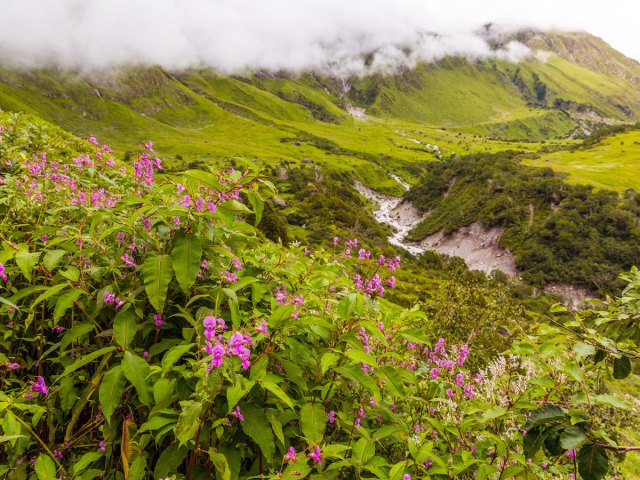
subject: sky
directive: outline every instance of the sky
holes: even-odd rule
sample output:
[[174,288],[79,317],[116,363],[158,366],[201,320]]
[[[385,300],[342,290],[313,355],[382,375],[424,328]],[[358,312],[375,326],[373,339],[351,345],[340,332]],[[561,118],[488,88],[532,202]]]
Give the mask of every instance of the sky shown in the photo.
[[484,37],[478,33],[484,23],[493,22],[504,32],[523,27],[568,30],[585,30],[600,37],[627,55],[640,60],[640,29],[636,25],[640,17],[640,9],[632,0],[526,0],[288,0],[0,0],[0,65],[29,67],[52,65],[81,70],[101,69],[119,65],[155,64],[174,69],[208,65],[226,74],[259,69],[300,71],[318,69],[338,74],[361,74],[372,70],[383,71],[435,60],[447,55],[462,55],[473,58],[497,57],[517,61],[532,54],[525,45],[517,43],[508,44],[498,51],[492,51]]

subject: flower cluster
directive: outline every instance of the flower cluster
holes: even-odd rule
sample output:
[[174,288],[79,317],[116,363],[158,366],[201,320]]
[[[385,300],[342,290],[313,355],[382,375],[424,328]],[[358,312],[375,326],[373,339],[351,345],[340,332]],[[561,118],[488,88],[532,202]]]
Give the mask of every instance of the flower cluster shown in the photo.
[[203,321],[203,325],[205,329],[204,334],[207,339],[205,350],[207,354],[212,356],[211,362],[207,366],[207,374],[214,368],[223,365],[225,357],[230,358],[235,355],[241,360],[242,366],[245,370],[249,368],[250,364],[249,360],[251,353],[250,347],[254,346],[250,336],[237,331],[233,332],[225,344],[222,332],[227,329],[226,323],[223,319],[210,316],[206,316]]

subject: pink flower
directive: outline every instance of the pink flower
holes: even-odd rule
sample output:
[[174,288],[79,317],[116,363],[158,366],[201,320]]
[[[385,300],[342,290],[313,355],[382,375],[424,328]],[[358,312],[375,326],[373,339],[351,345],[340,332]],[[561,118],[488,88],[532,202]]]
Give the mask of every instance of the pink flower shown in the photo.
[[411,478],[410,474],[404,474],[402,478],[402,480],[411,480]]
[[319,446],[316,446],[312,452],[307,455],[308,457],[320,465],[322,464],[321,454],[321,450]]
[[237,282],[237,275],[234,273],[227,271],[226,271],[224,275],[225,279],[226,280],[231,283],[234,284],[238,283]]
[[334,425],[335,419],[336,412],[332,410],[328,414],[329,423]]
[[47,396],[49,391],[42,376],[38,376],[37,375],[35,383],[34,381],[30,381],[31,385],[31,391],[41,393],[45,396]]
[[260,333],[265,334],[263,335],[269,336],[269,334],[267,328],[267,324],[265,320],[263,319],[262,319],[260,324],[255,327],[255,330]]
[[162,317],[160,314],[155,314],[153,318],[154,318],[154,323],[156,327],[158,327],[162,326],[163,322]]
[[148,150],[152,152],[154,152],[153,145],[152,141],[149,140],[148,142],[144,144],[144,147]]
[[297,463],[295,450],[293,446],[289,446],[287,453],[284,457],[284,461],[288,462],[290,461],[294,463]]
[[15,370],[19,368],[19,364],[17,363],[10,363],[7,365],[7,369],[10,370]]
[[244,416],[242,415],[241,410],[239,406],[236,406],[234,411],[230,413],[232,414],[231,415],[236,417],[239,421],[243,421],[244,420]]
[[1,262],[0,265],[0,277],[3,281],[7,281],[8,277],[7,276],[4,272],[5,272],[5,268],[3,264]]

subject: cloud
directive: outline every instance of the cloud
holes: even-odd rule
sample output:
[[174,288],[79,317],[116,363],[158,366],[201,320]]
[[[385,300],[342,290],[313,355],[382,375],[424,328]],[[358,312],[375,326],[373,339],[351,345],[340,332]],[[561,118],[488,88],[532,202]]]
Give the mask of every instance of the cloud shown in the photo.
[[[102,69],[114,66],[138,64],[157,64],[169,69],[206,66],[224,73],[234,73],[257,69],[293,71],[319,70],[345,76],[373,71],[391,71],[401,67],[411,67],[420,62],[432,62],[450,54],[478,58],[496,57],[517,62],[533,53],[519,42],[510,42],[496,50],[490,46],[489,38],[481,27],[488,14],[499,16],[495,10],[482,13],[473,2],[433,0],[96,0],[0,0],[0,63],[14,67],[31,67],[53,65],[76,70]],[[508,17],[510,28],[527,23]],[[545,22],[530,22],[537,27]]]

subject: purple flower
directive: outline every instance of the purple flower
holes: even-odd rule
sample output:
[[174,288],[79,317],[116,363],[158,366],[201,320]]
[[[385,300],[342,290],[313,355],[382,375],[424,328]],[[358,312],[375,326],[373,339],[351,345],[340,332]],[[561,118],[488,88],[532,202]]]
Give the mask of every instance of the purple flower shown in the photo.
[[3,264],[1,262],[0,265],[0,278],[5,281],[7,281],[8,277],[7,276],[4,272],[5,272],[5,268]]
[[263,318],[261,322],[261,323],[256,326],[255,329],[258,332],[263,334],[267,336],[269,336],[269,334],[267,328],[267,324],[265,320]]
[[234,284],[238,283],[237,282],[237,278],[236,274],[232,273],[233,272],[226,271],[224,275],[225,279],[226,280],[231,283]]
[[234,411],[230,413],[232,414],[231,415],[236,417],[239,421],[243,421],[244,420],[244,416],[242,414],[239,406],[236,406]]
[[34,381],[30,381],[31,385],[31,391],[39,393],[41,393],[45,396],[47,396],[49,391],[42,376],[38,376],[37,375],[35,383]]
[[289,446],[287,453],[284,457],[284,461],[288,462],[290,461],[294,463],[296,463],[297,462],[295,450],[293,446]]
[[321,454],[321,450],[319,446],[316,446],[312,452],[307,455],[308,457],[320,465],[322,464]]
[[10,363],[7,365],[7,369],[10,370],[15,370],[19,368],[21,366],[17,363]]
[[336,412],[332,410],[328,414],[329,423],[334,425],[335,419]]
[[153,318],[154,318],[154,323],[156,327],[161,327],[163,323],[162,316],[159,314],[155,314]]
[[402,480],[411,480],[411,475],[409,474],[404,474],[402,478]]
[[99,442],[99,448],[102,453],[106,452],[106,442],[104,440]]

